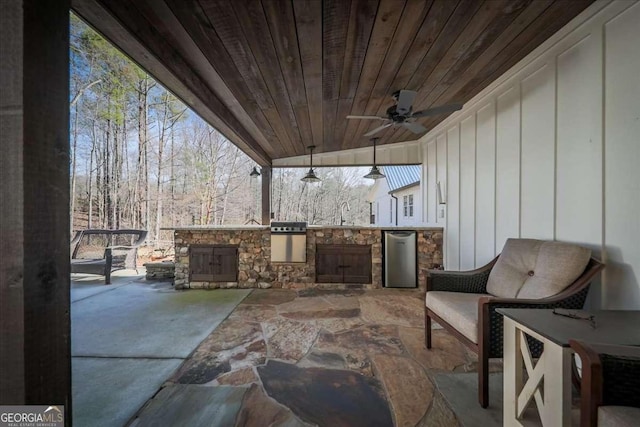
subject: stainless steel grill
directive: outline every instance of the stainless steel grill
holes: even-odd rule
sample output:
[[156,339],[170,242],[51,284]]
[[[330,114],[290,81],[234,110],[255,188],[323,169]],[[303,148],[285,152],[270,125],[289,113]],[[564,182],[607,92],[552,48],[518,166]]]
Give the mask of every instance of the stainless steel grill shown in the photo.
[[306,263],[306,240],[307,222],[271,222],[271,262],[296,263]]
[[307,222],[271,222],[271,233],[282,234],[306,234],[307,228]]

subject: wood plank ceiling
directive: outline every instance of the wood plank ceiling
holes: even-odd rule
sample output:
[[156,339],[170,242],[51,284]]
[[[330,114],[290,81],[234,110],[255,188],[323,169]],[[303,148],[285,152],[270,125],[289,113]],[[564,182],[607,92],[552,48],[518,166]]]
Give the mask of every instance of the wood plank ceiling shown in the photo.
[[[400,88],[418,91],[414,111],[448,103],[465,103],[553,34],[590,4],[593,0],[187,0],[72,0],[72,8],[91,25],[142,66],[260,164],[267,165],[274,159],[304,154],[308,145],[317,145],[316,153],[369,146],[371,142],[363,134],[381,124],[377,121],[345,120],[346,115],[383,115],[392,103],[391,94]],[[379,132],[380,144],[414,140],[420,136],[398,127]],[[428,130],[447,117],[442,115],[419,120]]]

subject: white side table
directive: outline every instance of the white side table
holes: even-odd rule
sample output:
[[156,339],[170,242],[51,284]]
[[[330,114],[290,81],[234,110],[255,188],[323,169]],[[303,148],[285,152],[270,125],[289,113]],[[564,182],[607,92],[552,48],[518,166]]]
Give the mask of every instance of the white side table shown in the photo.
[[[521,426],[524,413],[534,399],[543,425],[544,426],[571,426],[571,349],[558,345],[511,319],[504,318],[504,393],[503,426]],[[537,362],[533,361],[524,333],[531,336],[544,343],[544,350]],[[524,372],[526,368],[528,379],[524,382]]]
[[[497,309],[504,317],[504,389],[503,426],[524,426],[524,412],[535,402],[543,426],[558,427],[571,426],[572,386],[571,378],[572,368],[571,358],[573,353],[569,345],[569,339],[577,339],[594,343],[631,345],[640,343],[640,311],[600,311],[589,313],[577,310],[568,311],[582,316],[593,314],[595,323],[582,319],[575,319],[553,314],[553,310],[527,309]],[[537,361],[533,359],[525,335],[531,336],[544,344],[544,349]]]

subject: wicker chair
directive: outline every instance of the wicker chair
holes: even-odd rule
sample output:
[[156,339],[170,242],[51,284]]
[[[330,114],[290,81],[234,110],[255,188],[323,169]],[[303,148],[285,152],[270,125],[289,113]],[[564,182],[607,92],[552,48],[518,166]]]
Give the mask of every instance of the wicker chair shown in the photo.
[[138,247],[143,243],[147,235],[147,230],[131,230],[127,229],[117,230],[87,229],[77,232],[72,241],[71,273],[80,273],[101,275],[105,276],[105,284],[111,284],[111,272],[122,269],[137,269],[136,263]]
[[582,362],[582,375],[580,391],[581,395],[580,406],[580,427],[586,427],[605,426],[628,427],[640,425],[640,347],[634,346],[617,346],[590,344],[570,339],[571,348],[579,355]]
[[[503,317],[496,312],[496,308],[537,308],[542,309],[559,308],[582,309],[592,280],[605,266],[591,257],[589,249],[558,242],[546,242],[529,239],[509,239],[505,245],[502,254],[483,267],[472,271],[460,272],[430,270],[427,279],[425,309],[425,342],[427,349],[431,349],[431,320],[433,319],[479,356],[478,378],[479,402],[484,409],[489,405],[488,376],[488,362],[490,358],[503,358]],[[553,287],[541,290],[540,280],[546,280],[544,266],[540,265],[542,257],[547,263],[562,262],[562,251],[568,251],[572,254],[564,259],[579,260],[576,272],[573,276],[557,266],[550,268],[567,282],[561,283],[559,292],[553,292]],[[499,276],[498,270],[503,272],[506,267],[506,278],[512,277],[516,288],[505,293],[492,292],[490,275]],[[531,338],[528,343],[535,358],[543,351],[541,343]],[[525,271],[518,274],[517,268],[505,264],[515,259]],[[522,251],[526,251],[531,250],[529,266],[523,260]]]

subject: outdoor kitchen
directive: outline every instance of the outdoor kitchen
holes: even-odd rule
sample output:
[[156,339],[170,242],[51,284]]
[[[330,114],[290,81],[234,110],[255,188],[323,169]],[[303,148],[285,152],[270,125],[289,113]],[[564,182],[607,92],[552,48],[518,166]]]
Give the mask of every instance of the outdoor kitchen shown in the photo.
[[[174,235],[176,254],[175,265],[175,289],[202,288],[208,289],[225,288],[274,288],[297,289],[312,288],[335,289],[377,289],[396,286],[384,278],[385,268],[384,233],[394,229],[352,226],[309,226],[305,223],[282,223],[273,222],[271,226],[253,225],[224,227],[220,226],[191,226],[174,228]],[[425,289],[426,270],[441,267],[443,262],[443,228],[423,227],[413,227],[408,231],[415,232],[415,262],[408,264],[415,274],[412,286],[400,286]]]

